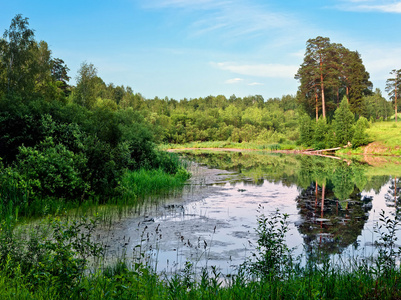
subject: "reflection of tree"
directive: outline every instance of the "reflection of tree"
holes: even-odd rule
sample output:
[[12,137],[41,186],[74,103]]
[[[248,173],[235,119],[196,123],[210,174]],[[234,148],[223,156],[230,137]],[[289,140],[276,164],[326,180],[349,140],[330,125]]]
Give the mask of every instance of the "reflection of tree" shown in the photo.
[[[356,241],[363,228],[372,207],[372,197],[361,197],[361,191],[374,189],[377,193],[388,180],[389,176],[366,176],[367,172],[372,170],[368,164],[355,162],[349,165],[343,161],[324,157],[275,155],[263,154],[256,152],[233,153],[225,152],[201,152],[191,158],[201,163],[220,168],[239,172],[247,178],[246,184],[263,184],[264,179],[270,182],[279,182],[286,186],[296,185],[302,190],[296,200],[301,220],[299,231],[304,237],[304,241],[309,255],[312,256],[316,249],[321,250],[329,254],[339,252]],[[397,183],[397,187],[401,185]]]
[[401,215],[401,206],[399,196],[400,198],[401,187],[401,183],[399,178],[395,177],[390,179],[390,185],[388,191],[385,195],[386,205],[389,207],[393,207],[395,208],[394,212],[395,216],[400,217]]
[[372,190],[376,193],[374,194],[379,194],[380,191],[382,187],[386,184],[387,184],[390,179],[390,176],[386,175],[382,175],[380,176],[372,176],[368,181],[364,188],[365,191],[370,191]]
[[365,165],[353,164],[350,166],[345,162],[334,160],[320,160],[304,158],[301,167],[307,168],[300,172],[303,176],[303,182],[309,181],[309,186],[303,189],[300,194],[296,199],[298,209],[301,216],[302,222],[299,227],[300,234],[303,234],[307,252],[312,255],[317,248],[328,254],[340,252],[351,244],[356,242],[358,236],[361,232],[368,217],[367,212],[372,208],[371,204],[372,198],[366,198],[362,199],[360,192],[369,181],[365,175]]
[[299,169],[299,162],[296,156],[291,156],[280,154],[274,154],[258,152],[239,152],[217,151],[206,151],[192,151],[184,152],[185,157],[210,167],[228,170],[240,173],[246,177],[255,184],[262,184],[265,179],[271,182],[280,183],[286,186],[291,186],[295,184],[297,180],[297,172]]
[[302,190],[296,200],[302,222],[298,229],[303,236],[307,252],[310,254],[317,248],[328,254],[341,252],[344,249],[356,241],[358,236],[361,232],[368,217],[367,213],[371,208],[370,202],[372,198],[362,198],[356,185],[348,196],[347,201],[341,204],[335,195],[334,186],[330,180],[327,180],[327,184],[322,184],[320,187],[316,181],[307,188]]

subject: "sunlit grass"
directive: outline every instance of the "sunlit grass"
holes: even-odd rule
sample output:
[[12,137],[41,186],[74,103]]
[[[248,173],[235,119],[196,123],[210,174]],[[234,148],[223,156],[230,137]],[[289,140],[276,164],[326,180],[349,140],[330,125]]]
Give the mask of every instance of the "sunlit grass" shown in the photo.
[[389,156],[401,156],[401,124],[395,123],[393,120],[388,122],[376,122],[371,124],[370,128],[367,129],[366,132],[369,136],[370,144],[367,150],[367,146],[359,147],[355,149],[349,148],[339,150],[335,153],[340,154],[354,155],[353,154],[359,155],[364,154],[366,150],[369,154]]
[[196,148],[218,148],[227,149],[231,148],[235,149],[252,150],[265,150],[269,151],[274,150],[291,150],[299,148],[296,144],[291,142],[281,143],[283,144],[277,143],[251,142],[244,142],[240,143],[224,141],[212,141],[208,142],[193,142],[181,144],[166,144],[158,146],[162,150],[173,149]]
[[124,197],[131,198],[143,198],[148,196],[161,195],[175,189],[183,186],[185,182],[190,176],[190,175],[185,169],[181,168],[176,174],[172,175],[167,173],[160,169],[150,170],[142,169],[138,171],[130,171],[126,173],[123,177],[122,182],[122,187],[124,190]]

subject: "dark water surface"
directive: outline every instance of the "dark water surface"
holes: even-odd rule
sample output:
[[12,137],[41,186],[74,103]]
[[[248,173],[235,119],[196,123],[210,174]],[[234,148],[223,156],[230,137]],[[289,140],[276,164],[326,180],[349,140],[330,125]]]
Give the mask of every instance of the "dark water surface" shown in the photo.
[[382,210],[393,219],[399,214],[398,196],[401,186],[398,178],[401,174],[401,162],[396,159],[388,159],[360,161],[307,156],[279,155],[256,152],[212,152],[188,151],[182,153],[182,157],[193,162],[192,167],[193,176],[181,193],[164,201],[159,205],[146,209],[139,215],[128,216],[113,224],[110,231],[103,235],[110,246],[109,255],[116,257],[124,253],[129,257],[141,249],[158,271],[182,268],[187,260],[197,267],[218,266],[223,273],[235,272],[235,267],[251,256],[257,239],[255,232],[257,215],[261,213],[268,215],[278,210],[289,215],[288,247],[296,247],[294,255],[303,254],[305,260],[316,255],[320,251],[344,261],[369,256],[376,253],[374,242],[379,239],[374,229]]

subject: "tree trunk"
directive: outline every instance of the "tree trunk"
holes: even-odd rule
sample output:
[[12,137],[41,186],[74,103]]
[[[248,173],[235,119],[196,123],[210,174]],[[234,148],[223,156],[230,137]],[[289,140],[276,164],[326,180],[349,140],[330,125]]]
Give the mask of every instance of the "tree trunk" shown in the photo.
[[396,77],[397,79],[396,78],[395,88],[395,122],[397,122],[397,88],[398,76]]
[[316,91],[315,93],[316,105],[315,103],[316,107],[316,122],[318,122],[318,95]]
[[326,118],[325,101],[324,89],[323,76],[322,67],[323,63],[324,62],[320,61],[320,71],[321,79],[320,77],[321,82],[321,86],[322,102],[322,112],[323,118]]

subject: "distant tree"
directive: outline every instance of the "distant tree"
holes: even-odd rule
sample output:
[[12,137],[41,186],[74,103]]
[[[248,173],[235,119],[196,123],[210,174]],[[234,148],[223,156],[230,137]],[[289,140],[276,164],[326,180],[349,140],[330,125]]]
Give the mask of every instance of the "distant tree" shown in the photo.
[[78,69],[78,74],[76,78],[77,83],[76,87],[74,91],[74,101],[79,104],[87,108],[92,108],[96,101],[96,86],[98,82],[97,77],[97,70],[92,63],[83,62],[79,70]]
[[397,101],[401,88],[401,69],[395,70],[397,69],[394,69],[389,73],[395,76],[392,78],[387,79],[386,83],[386,87],[385,89],[388,94],[393,101],[394,102],[395,114],[395,120],[397,123],[397,111],[398,113],[397,104],[398,106]]
[[382,95],[380,89],[376,89],[374,93],[371,95],[363,97],[364,102],[365,102],[364,106],[366,107],[365,116],[366,118],[374,121],[380,119],[381,117],[385,120],[389,117],[392,111],[391,103],[386,100]]
[[298,95],[298,101],[304,104],[307,111],[311,114],[314,106],[316,121],[318,121],[318,113],[321,108],[323,118],[326,117],[328,111],[334,111],[342,98],[345,94],[351,107],[351,111],[360,115],[364,114],[363,96],[371,93],[372,84],[369,80],[369,73],[366,71],[359,53],[355,51],[351,51],[340,44],[330,43],[330,38],[317,37],[316,39],[308,39],[304,60],[295,77],[300,83]]
[[18,14],[12,19],[10,28],[4,32],[3,37],[0,41],[0,69],[1,89],[6,95],[20,97],[24,99],[31,95],[34,88],[35,80],[35,69],[32,65],[32,49],[34,45],[34,31],[28,27],[29,25],[28,18],[23,18],[21,14]]
[[67,97],[70,92],[68,83],[70,79],[68,75],[68,73],[69,69],[63,60],[58,58],[53,58],[55,59],[51,59],[51,75],[56,82],[60,82],[59,87]]

